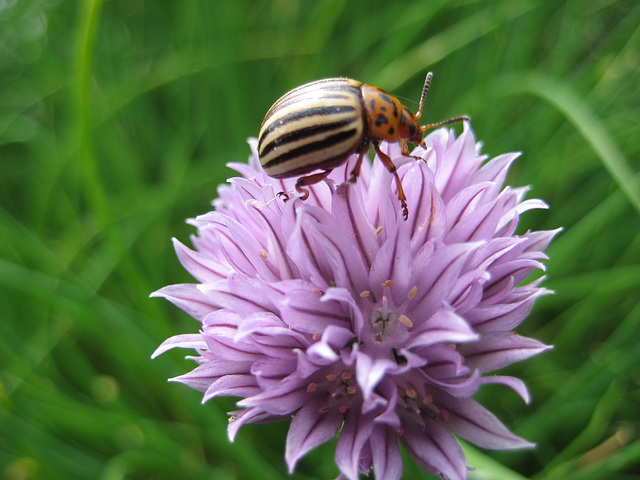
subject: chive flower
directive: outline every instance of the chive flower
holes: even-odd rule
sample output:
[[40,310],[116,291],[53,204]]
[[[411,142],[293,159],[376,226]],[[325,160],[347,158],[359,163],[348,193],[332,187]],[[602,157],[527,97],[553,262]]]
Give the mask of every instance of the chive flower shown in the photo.
[[[409,217],[403,220],[393,178],[380,161],[365,162],[356,184],[346,183],[357,156],[335,169],[324,182],[311,186],[309,198],[304,202],[293,193],[295,179],[276,180],[265,175],[258,159],[255,139],[248,140],[252,151],[248,163],[228,164],[241,175],[219,187],[213,210],[190,221],[197,229],[192,250],[174,239],[178,259],[197,281],[193,283],[167,286],[151,295],[168,299],[200,322],[198,333],[171,336],[155,351],[154,356],[176,347],[196,350],[194,370],[172,379],[203,392],[203,403],[217,396],[239,397],[238,410],[231,413],[228,436],[232,441],[242,424],[281,420],[290,422],[284,456],[291,472],[302,455],[337,436],[335,462],[343,479],[357,480],[360,473],[372,473],[377,480],[394,480],[402,478],[400,444],[420,467],[447,479],[467,479],[466,459],[456,436],[486,449],[517,449],[533,445],[509,431],[497,417],[472,398],[482,384],[501,384],[511,388],[528,403],[529,395],[522,379],[492,373],[551,347],[512,331],[527,317],[537,297],[550,292],[539,285],[543,277],[527,279],[533,271],[544,270],[545,249],[558,230],[515,233],[522,213],[530,209],[548,208],[542,200],[523,199],[528,189],[503,186],[508,169],[519,154],[509,153],[488,160],[480,151],[468,122],[460,136],[442,127],[425,138],[426,149],[417,146],[410,157],[401,156],[399,144],[382,144],[382,149],[395,161],[408,199]],[[290,192],[289,201],[278,192]]]

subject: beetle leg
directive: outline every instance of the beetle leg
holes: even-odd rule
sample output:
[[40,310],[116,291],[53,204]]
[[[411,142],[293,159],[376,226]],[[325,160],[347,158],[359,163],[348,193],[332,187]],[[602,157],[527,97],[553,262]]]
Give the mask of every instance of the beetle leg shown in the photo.
[[390,157],[381,151],[377,143],[373,142],[373,146],[378,156],[384,165],[390,173],[394,175],[396,182],[398,191],[397,196],[401,204],[403,219],[407,221],[408,215],[408,209],[406,201],[406,197],[399,177],[395,166]]
[[410,153],[407,143],[408,142],[404,139],[401,139],[401,154],[405,156],[411,156]]
[[328,176],[331,173],[332,169],[329,169],[322,172],[298,178],[295,187],[297,192],[301,194],[301,199],[306,200],[309,196],[309,190],[303,187],[314,185],[318,183]]
[[364,156],[369,150],[369,145],[368,143],[364,145],[359,149],[359,156],[357,161],[355,165],[350,174],[348,181],[348,183],[352,184],[356,183],[358,176],[359,176],[362,163]]

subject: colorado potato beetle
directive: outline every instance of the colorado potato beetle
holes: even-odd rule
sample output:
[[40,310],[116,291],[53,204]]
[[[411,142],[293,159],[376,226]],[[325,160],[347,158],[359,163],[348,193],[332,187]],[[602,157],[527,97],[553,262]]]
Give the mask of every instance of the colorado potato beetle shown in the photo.
[[304,201],[310,193],[305,187],[320,182],[336,167],[344,163],[351,154],[357,153],[359,156],[348,181],[353,184],[358,176],[363,158],[372,145],[378,156],[390,173],[394,175],[397,187],[397,196],[400,202],[404,219],[408,217],[406,197],[394,163],[379,147],[380,141],[401,142],[402,155],[409,155],[407,141],[424,147],[423,132],[428,129],[468,120],[466,115],[420,127],[418,120],[421,116],[424,102],[433,75],[430,71],[426,77],[417,112],[415,115],[394,96],[377,87],[347,78],[329,78],[309,83],[296,88],[282,96],[268,111],[263,121],[259,135],[258,146],[259,157],[265,173],[274,178],[299,177],[295,186]]

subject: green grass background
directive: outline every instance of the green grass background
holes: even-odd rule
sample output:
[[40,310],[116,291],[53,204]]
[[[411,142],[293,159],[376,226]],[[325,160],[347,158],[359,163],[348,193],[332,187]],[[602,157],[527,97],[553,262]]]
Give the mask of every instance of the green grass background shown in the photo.
[[[528,381],[534,402],[528,406],[504,387],[485,386],[477,397],[518,433],[539,444],[534,451],[485,452],[466,447],[473,479],[640,479],[640,174],[640,3],[634,0],[358,1],[278,1],[4,0],[0,6],[0,474],[5,479],[331,479],[339,473],[332,461],[335,441],[312,452],[289,477],[283,459],[286,424],[243,427],[235,444],[228,443],[225,430],[232,399],[217,399],[201,407],[199,393],[165,380],[193,367],[178,351],[150,361],[150,353],[169,335],[195,332],[198,323],[167,302],[147,296],[163,285],[190,281],[171,249],[172,235],[186,242],[193,231],[183,220],[208,211],[218,184],[233,174],[224,163],[248,158],[247,136],[256,136],[264,113],[280,94],[304,82],[328,76],[350,76],[392,91],[414,108],[427,70],[436,72],[425,110],[428,122],[468,113],[487,154],[524,151],[507,179],[511,185],[532,185],[531,197],[544,198],[552,210],[526,213],[522,229],[566,228],[549,249],[547,286],[558,293],[541,299],[519,331],[555,345],[555,350],[507,369]],[[434,478],[405,460],[405,479]]]

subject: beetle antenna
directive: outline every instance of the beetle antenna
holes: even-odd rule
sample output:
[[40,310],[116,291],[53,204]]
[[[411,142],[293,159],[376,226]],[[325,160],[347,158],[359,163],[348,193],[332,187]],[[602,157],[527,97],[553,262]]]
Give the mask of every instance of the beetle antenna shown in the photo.
[[430,87],[431,81],[433,76],[433,72],[428,72],[427,76],[426,77],[421,96],[419,103],[419,107],[417,113],[415,114],[415,118],[418,119],[421,117],[422,113],[423,106],[426,95]]
[[423,126],[421,126],[421,130],[424,131],[429,129],[436,128],[447,125],[461,122],[466,121],[470,121],[470,117],[466,115],[455,117],[447,120],[430,124]]

